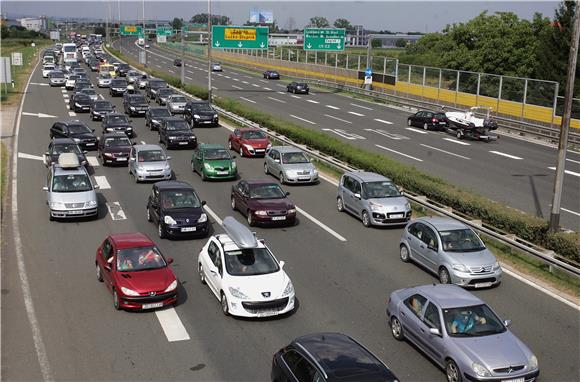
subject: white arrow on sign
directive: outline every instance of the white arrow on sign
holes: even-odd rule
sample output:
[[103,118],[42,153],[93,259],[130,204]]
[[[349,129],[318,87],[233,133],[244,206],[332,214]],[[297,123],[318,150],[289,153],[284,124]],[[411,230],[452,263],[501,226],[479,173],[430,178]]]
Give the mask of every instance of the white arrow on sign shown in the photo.
[[33,116],[40,118],[56,118],[56,116],[50,115],[48,114],[38,113],[22,112],[22,115]]
[[262,42],[260,45],[261,48],[264,48],[265,44]]
[[220,46],[220,42],[218,41],[216,41],[214,45],[217,47],[219,47]]
[[240,48],[243,46],[242,42],[239,42],[238,45],[239,49]]
[[308,42],[307,48],[310,49],[311,49],[312,45],[309,43]]
[[339,43],[337,46],[337,49],[341,50],[339,49],[341,49],[341,45]]

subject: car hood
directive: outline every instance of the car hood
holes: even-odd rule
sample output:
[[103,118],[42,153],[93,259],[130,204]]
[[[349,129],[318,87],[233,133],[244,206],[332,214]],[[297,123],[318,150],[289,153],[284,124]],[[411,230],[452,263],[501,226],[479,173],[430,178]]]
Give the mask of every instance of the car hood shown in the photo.
[[186,103],[187,102],[170,102],[170,106],[175,107],[185,107]]
[[287,171],[289,170],[292,171],[310,171],[315,170],[315,166],[311,163],[299,163],[295,164],[282,164],[283,169]]
[[445,252],[455,263],[463,264],[469,267],[475,267],[493,265],[496,261],[495,255],[491,254],[489,250],[485,249],[481,251],[471,252]]
[[406,212],[406,204],[408,203],[407,199],[403,196],[396,196],[398,197],[382,198],[373,198],[369,199],[369,201],[382,206],[386,211],[391,212]]
[[121,272],[117,273],[116,278],[117,284],[119,287],[123,286],[139,293],[147,293],[153,291],[158,292],[162,292],[176,279],[172,271],[169,267],[163,267],[163,268],[148,270],[129,272]]
[[[199,218],[204,211],[202,207],[180,208],[168,209],[164,210],[164,216],[170,216],[179,223],[186,223],[184,224],[192,223],[196,223]],[[185,221],[189,218],[189,222]]]
[[193,111],[194,116],[195,115],[204,116],[210,116],[212,117],[218,113],[214,111]]
[[248,199],[248,204],[252,209],[277,210],[286,210],[294,208],[294,204],[290,202],[286,197],[282,199]]
[[142,108],[143,107],[147,107],[149,106],[148,103],[131,103],[127,106],[138,107]]
[[242,144],[247,144],[253,146],[251,147],[260,148],[266,148],[270,142],[269,141],[268,139],[243,139],[241,140]]
[[96,192],[93,190],[83,192],[51,192],[49,195],[49,201],[53,202],[70,203],[85,203],[91,201],[96,201],[97,199]]
[[80,105],[89,106],[92,104],[93,100],[89,98],[90,99],[75,99],[74,102]]
[[[277,272],[268,274],[251,276],[234,276],[228,275],[228,286],[236,288],[245,294],[250,300],[255,301],[272,300],[270,299],[280,298],[289,280],[289,279],[285,272],[281,269]],[[268,291],[271,294],[267,297],[261,294]]]
[[230,167],[233,160],[231,159],[208,160],[207,160],[207,159],[203,161],[203,163],[207,163],[209,165],[213,168],[218,167],[226,167],[226,168]]
[[164,169],[165,167],[168,163],[167,161],[156,161],[154,162],[138,162],[136,163],[139,168],[142,168],[148,170],[153,170]]
[[110,146],[108,147],[103,147],[102,151],[105,153],[121,153],[126,154],[130,153],[131,149],[131,146]]
[[187,137],[195,136],[195,134],[190,130],[177,130],[175,131],[167,131],[167,135],[170,136],[189,136]]
[[114,122],[112,123],[108,123],[104,124],[104,126],[105,128],[110,127],[117,127],[132,128],[132,126],[131,125],[127,123]]

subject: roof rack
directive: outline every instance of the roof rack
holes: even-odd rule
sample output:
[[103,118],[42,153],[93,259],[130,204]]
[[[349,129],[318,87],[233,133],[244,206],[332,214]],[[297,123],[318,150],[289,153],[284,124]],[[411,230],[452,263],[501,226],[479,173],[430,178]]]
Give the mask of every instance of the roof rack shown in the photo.
[[59,155],[58,160],[58,166],[65,169],[72,168],[76,168],[80,166],[80,164],[77,155],[74,153],[63,153]]
[[254,233],[252,232],[245,226],[230,216],[224,218],[223,223],[224,229],[232,241],[240,248],[255,248],[259,245]]

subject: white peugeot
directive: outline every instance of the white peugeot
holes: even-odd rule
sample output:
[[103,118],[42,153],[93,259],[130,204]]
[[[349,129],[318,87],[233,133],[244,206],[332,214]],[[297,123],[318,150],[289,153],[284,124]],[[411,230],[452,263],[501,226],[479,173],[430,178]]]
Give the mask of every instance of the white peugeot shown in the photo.
[[265,317],[283,314],[294,310],[295,294],[293,285],[290,279],[283,269],[284,262],[277,260],[261,239],[257,240],[254,233],[232,217],[226,217],[223,221],[223,226],[227,234],[218,234],[211,237],[199,253],[198,262],[198,271],[202,283],[207,284],[216,297],[220,300],[223,313],[227,315],[246,317]]

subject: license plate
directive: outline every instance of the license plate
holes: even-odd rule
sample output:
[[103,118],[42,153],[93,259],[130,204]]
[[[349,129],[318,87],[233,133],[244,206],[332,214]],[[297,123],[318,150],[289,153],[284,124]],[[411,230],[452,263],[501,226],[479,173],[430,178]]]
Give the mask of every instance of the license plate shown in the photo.
[[524,382],[525,380],[525,378],[523,377],[521,378],[512,379],[506,380],[502,380],[502,382]]
[[489,137],[485,135],[480,135],[479,138],[486,139],[490,138]]
[[258,317],[267,317],[275,315],[279,312],[275,311],[266,311],[264,312],[260,312],[255,314],[257,318]]
[[118,161],[127,161],[127,158],[125,157],[120,157],[115,159]]
[[156,303],[144,304],[142,305],[142,309],[147,309],[158,308],[163,306],[163,304],[162,302],[158,302]]
[[86,146],[93,146],[96,144],[94,143],[86,143]]
[[390,217],[393,218],[400,218],[404,217],[404,214],[402,213],[398,214],[391,214]]
[[194,232],[196,231],[196,227],[183,227],[185,228],[181,228],[181,232]]
[[255,149],[256,152],[263,152],[266,150],[262,149]]
[[211,121],[203,121],[204,124],[210,124],[213,122]]
[[443,122],[439,122],[440,125],[444,125],[447,123]]
[[68,211],[68,214],[73,215],[78,215],[83,214],[83,211],[81,210],[72,210]]
[[182,145],[186,145],[189,143],[187,142],[180,142],[177,144]]
[[304,177],[306,176],[302,176],[297,179],[302,180],[310,180],[310,177],[308,176]]
[[279,221],[286,220],[286,216],[273,216],[271,219],[274,221]]
[[217,174],[220,175],[227,175],[230,173],[227,171],[217,171]]
[[[475,288],[479,288],[490,287],[492,284],[492,282],[486,282],[482,283],[477,283],[475,284]],[[518,381],[518,379],[514,380],[512,381]],[[523,382],[523,379],[522,380]]]

